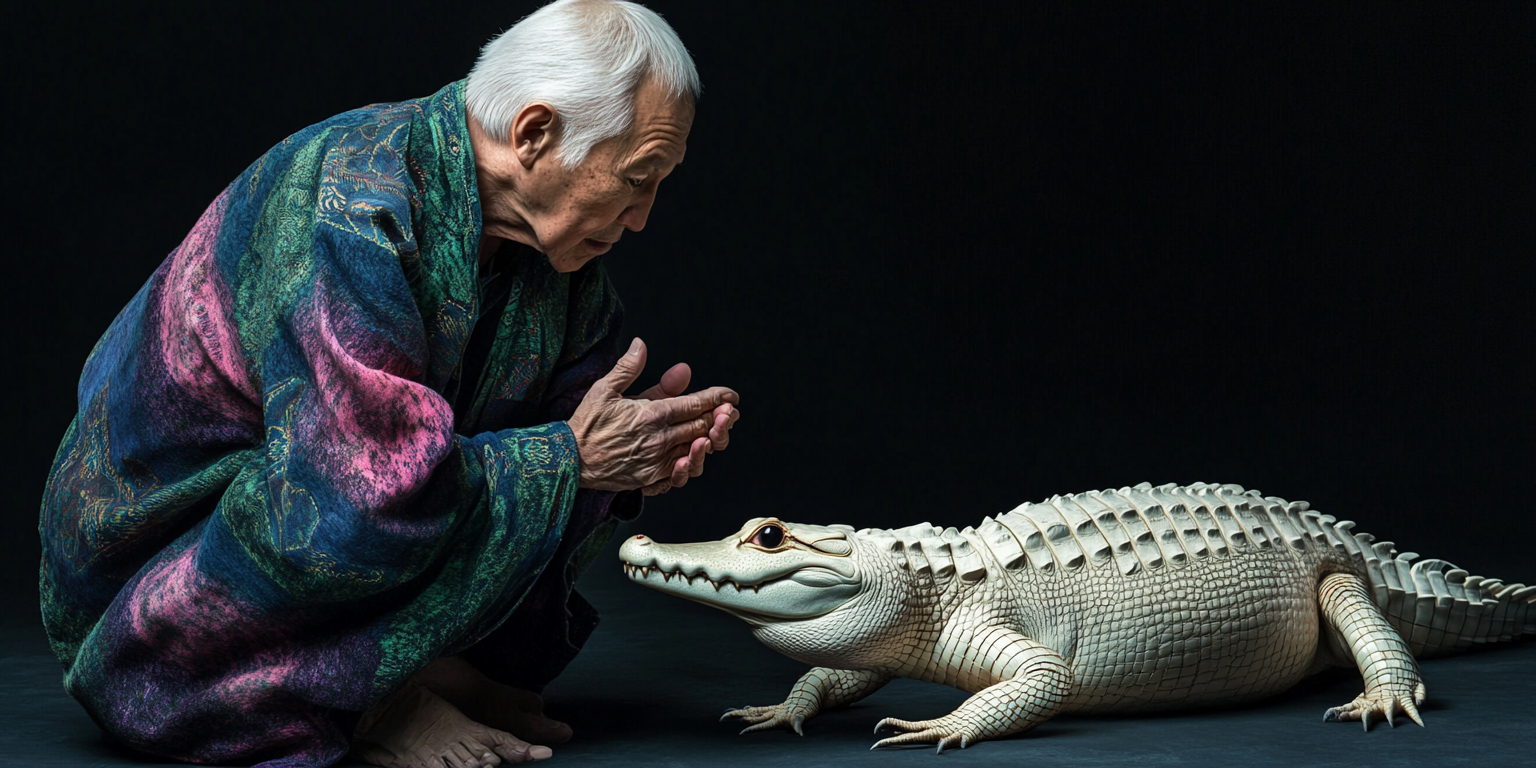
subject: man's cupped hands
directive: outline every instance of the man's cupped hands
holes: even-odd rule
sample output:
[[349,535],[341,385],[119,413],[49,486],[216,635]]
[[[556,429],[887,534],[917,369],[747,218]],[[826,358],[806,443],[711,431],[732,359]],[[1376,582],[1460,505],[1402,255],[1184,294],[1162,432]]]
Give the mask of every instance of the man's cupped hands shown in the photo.
[[702,475],[706,455],[728,447],[730,430],[739,417],[739,395],[727,387],[712,387],[684,395],[691,378],[691,370],[686,363],[678,363],[665,372],[658,383],[636,396],[626,397],[622,393],[633,384],[645,367],[648,352],[643,341],[637,337],[612,371],[592,386],[568,422],[575,436],[581,461],[580,487],[614,491],[638,489],[651,496],[685,485],[690,478]]

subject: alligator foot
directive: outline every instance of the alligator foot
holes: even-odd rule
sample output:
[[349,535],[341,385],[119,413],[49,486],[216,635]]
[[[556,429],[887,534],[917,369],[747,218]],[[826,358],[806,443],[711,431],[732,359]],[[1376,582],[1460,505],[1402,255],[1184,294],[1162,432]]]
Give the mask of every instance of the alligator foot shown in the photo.
[[1395,727],[1393,720],[1397,712],[1401,711],[1421,727],[1424,723],[1417,709],[1417,704],[1422,704],[1426,695],[1425,686],[1420,682],[1414,689],[1411,696],[1404,690],[1378,690],[1362,694],[1353,701],[1345,705],[1328,709],[1324,714],[1324,720],[1329,722],[1361,720],[1364,729],[1368,731],[1372,719],[1383,720]]
[[941,754],[946,748],[959,746],[962,750],[979,739],[975,729],[957,718],[953,714],[933,720],[919,721],[907,721],[894,718],[884,718],[875,727],[876,735],[887,726],[906,732],[883,739],[872,746],[871,750],[887,747],[915,744],[937,743],[937,753]]
[[730,718],[739,718],[751,725],[743,729],[740,734],[773,729],[787,726],[803,737],[803,725],[807,717],[815,713],[787,702],[782,704],[765,707],[750,706],[726,711],[719,720],[722,722]]

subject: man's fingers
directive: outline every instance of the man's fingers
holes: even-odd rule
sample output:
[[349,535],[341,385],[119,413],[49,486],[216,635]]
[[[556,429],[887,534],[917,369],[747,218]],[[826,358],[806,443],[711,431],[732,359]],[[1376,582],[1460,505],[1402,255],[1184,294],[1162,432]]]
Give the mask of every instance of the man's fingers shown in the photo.
[[668,369],[661,377],[656,387],[664,393],[663,397],[674,397],[682,394],[686,391],[691,379],[691,368],[685,363],[680,362]]
[[670,490],[672,486],[669,479],[664,479],[641,488],[643,495],[647,496],[651,496],[663,494]]
[[632,385],[643,370],[645,365],[647,354],[645,343],[637,336],[632,342],[628,350],[615,364],[612,370],[601,380],[620,395]]
[[638,400],[654,400],[665,399],[667,396],[659,383],[636,395],[625,396],[627,399]]
[[689,478],[696,477],[702,474],[704,461],[710,441],[706,438],[701,437],[693,441],[689,448],[687,455],[673,462],[670,480],[672,487],[680,487],[686,484]]
[[665,428],[665,444],[674,450],[679,446],[683,446],[685,451],[695,440],[708,437],[714,425],[711,416],[707,414],[683,422],[671,425]]
[[686,390],[691,377],[691,368],[685,363],[678,363],[665,372],[658,383],[638,395],[632,397],[632,399],[655,400],[660,400],[678,396]]
[[710,444],[710,451],[725,449],[729,443],[729,431],[737,413],[733,410],[731,416],[722,415],[717,409],[691,419],[673,424],[665,429],[665,444],[672,447],[687,444],[701,438],[707,438]]
[[712,450],[722,450],[729,446],[730,429],[739,415],[739,411],[732,409],[728,414],[721,410],[731,406],[722,406],[714,410],[714,423],[708,432],[712,445]]
[[695,418],[724,404],[734,405],[739,402],[739,396],[735,391],[725,387],[711,387],[693,393],[655,402],[654,407],[661,409],[669,423],[676,423]]

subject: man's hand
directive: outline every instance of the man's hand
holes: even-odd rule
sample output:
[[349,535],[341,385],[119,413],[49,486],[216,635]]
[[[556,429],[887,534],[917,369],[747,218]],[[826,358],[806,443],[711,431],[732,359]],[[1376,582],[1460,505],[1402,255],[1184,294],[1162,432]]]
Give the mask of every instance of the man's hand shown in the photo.
[[705,455],[728,446],[730,429],[739,417],[738,394],[728,388],[714,387],[683,396],[692,374],[687,365],[681,363],[666,371],[659,383],[636,398],[625,398],[622,394],[642,372],[646,361],[646,347],[638,337],[610,373],[593,385],[568,422],[577,440],[581,464],[580,487],[602,490],[628,490],[640,488],[649,496],[686,484],[688,479],[702,474]]

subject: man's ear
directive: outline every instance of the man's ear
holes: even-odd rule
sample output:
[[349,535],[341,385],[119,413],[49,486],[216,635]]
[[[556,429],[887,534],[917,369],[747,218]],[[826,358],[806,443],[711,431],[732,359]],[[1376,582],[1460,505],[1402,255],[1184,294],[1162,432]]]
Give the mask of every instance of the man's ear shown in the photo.
[[557,116],[552,107],[539,101],[524,106],[515,117],[512,123],[509,138],[516,156],[524,168],[532,168],[536,160],[552,155],[555,143],[555,123]]

